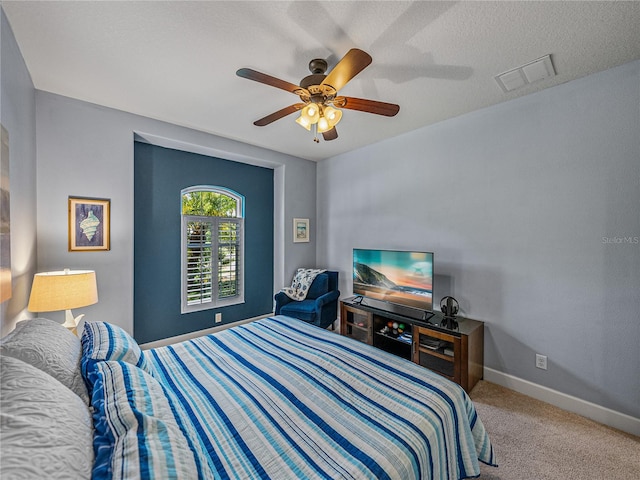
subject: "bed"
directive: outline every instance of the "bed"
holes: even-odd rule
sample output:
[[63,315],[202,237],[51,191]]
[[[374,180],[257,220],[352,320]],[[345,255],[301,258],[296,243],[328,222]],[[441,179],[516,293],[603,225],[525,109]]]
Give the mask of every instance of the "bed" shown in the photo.
[[[311,479],[459,479],[479,476],[479,462],[497,465],[489,437],[469,397],[461,387],[417,365],[354,340],[284,316],[274,316],[166,347],[141,351],[134,339],[116,325],[103,322],[86,322],[81,341],[53,321],[42,319],[24,321],[0,343],[2,374],[2,457],[0,478],[10,478],[19,471],[50,478]],[[53,360],[47,346],[54,342],[57,346]],[[19,399],[31,398],[29,407]],[[37,413],[38,422],[28,420]],[[44,418],[49,410],[53,419]]]

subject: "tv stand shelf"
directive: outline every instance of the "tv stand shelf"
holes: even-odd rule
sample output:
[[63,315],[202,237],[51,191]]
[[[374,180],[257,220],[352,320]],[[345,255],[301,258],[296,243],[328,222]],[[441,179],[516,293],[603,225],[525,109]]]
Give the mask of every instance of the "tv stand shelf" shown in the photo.
[[[348,299],[340,302],[340,333],[417,363],[438,373],[461,385],[469,393],[483,374],[483,356],[484,322],[458,317],[457,324],[452,327],[443,323],[444,318],[441,313],[437,312],[427,320],[421,320],[360,303]],[[389,322],[404,326],[404,332],[411,334],[400,338],[392,330],[382,333]]]

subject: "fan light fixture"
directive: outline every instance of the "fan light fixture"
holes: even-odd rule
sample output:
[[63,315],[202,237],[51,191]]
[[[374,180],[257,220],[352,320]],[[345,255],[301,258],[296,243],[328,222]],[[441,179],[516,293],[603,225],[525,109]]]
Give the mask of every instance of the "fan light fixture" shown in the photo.
[[311,125],[317,125],[317,133],[323,133],[328,131],[338,124],[342,117],[342,112],[334,107],[328,106],[324,106],[314,103],[310,103],[303,108],[299,116],[296,120],[297,123],[307,130],[311,130]]

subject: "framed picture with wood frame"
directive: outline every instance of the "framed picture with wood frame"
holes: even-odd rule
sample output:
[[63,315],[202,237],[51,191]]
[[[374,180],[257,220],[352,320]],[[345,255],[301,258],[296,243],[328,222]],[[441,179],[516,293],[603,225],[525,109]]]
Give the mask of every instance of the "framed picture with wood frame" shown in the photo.
[[75,197],[70,196],[68,200],[68,251],[99,251],[110,250],[110,199]]

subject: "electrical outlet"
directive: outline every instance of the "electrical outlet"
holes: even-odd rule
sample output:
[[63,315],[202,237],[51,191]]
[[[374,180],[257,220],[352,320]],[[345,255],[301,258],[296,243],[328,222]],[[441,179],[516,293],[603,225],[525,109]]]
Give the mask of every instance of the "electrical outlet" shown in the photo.
[[[216,323],[220,323],[222,320],[222,313],[216,313],[215,316],[215,321]],[[546,366],[546,363],[545,364]]]
[[547,370],[547,356],[538,354],[536,354],[536,367],[545,370]]

